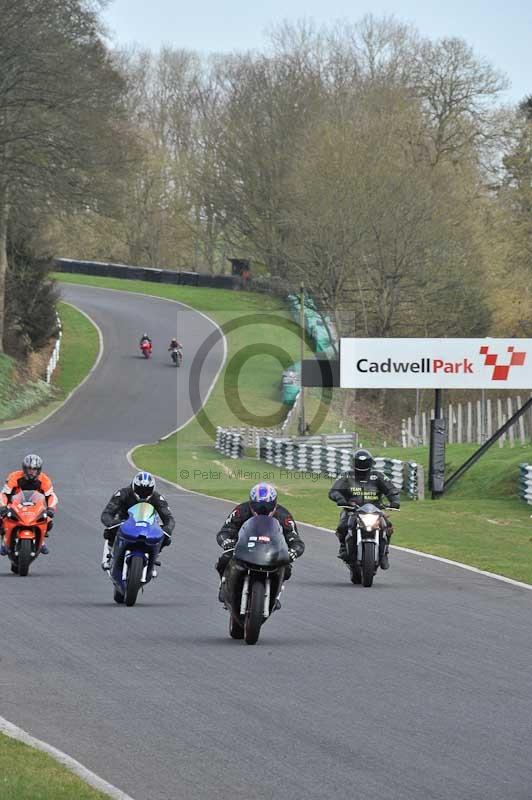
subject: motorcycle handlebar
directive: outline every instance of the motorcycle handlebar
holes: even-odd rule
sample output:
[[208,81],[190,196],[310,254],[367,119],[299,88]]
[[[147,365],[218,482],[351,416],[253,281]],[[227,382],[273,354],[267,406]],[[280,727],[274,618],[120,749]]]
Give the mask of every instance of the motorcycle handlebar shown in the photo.
[[[355,505],[339,505],[339,507],[350,511],[355,512],[360,510],[361,506]],[[379,510],[384,511],[400,511],[400,508],[389,506],[378,506]]]

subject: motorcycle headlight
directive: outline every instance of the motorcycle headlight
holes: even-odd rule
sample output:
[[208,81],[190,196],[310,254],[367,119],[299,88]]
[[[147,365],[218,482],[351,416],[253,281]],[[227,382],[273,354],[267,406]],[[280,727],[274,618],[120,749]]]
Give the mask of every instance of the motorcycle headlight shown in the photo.
[[360,514],[359,517],[362,524],[368,531],[380,527],[380,515],[376,514]]

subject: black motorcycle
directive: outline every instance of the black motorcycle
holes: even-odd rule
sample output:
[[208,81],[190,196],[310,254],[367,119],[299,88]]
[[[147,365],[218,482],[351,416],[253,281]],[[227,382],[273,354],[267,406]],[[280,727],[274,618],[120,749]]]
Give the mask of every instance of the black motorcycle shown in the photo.
[[367,503],[359,507],[349,506],[342,507],[349,513],[348,524],[348,531],[345,541],[347,553],[346,563],[350,571],[351,580],[352,584],[361,584],[365,587],[371,587],[379,565],[380,558],[387,544],[387,529],[388,523],[383,510],[371,503]]
[[286,568],[290,563],[288,547],[279,522],[271,517],[260,515],[246,521],[239,531],[239,537],[234,549],[232,558],[224,574],[223,591],[224,601],[230,612],[229,633],[232,638],[245,640],[247,644],[255,644],[258,640],[262,624],[266,621],[275,609],[282,587]]

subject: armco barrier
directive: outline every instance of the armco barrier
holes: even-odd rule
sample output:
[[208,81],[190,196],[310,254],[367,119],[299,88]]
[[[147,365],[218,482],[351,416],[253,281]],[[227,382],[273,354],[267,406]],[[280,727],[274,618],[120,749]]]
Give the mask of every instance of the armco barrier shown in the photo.
[[518,493],[520,497],[528,503],[532,505],[532,464],[522,463],[519,469],[519,480]]
[[59,258],[55,260],[56,271],[77,274],[84,274],[133,280],[140,280],[175,285],[185,285],[227,289],[231,290],[239,287],[238,278],[230,275],[212,275],[204,273],[168,270],[112,263],[91,261],[85,261],[63,258]]

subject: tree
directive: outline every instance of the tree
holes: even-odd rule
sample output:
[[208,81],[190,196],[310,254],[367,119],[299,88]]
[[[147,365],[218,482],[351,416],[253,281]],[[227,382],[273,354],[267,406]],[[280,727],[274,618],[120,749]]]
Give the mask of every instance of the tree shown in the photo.
[[7,237],[10,218],[23,215],[36,204],[48,212],[59,207],[104,207],[108,199],[108,177],[120,159],[120,143],[115,135],[115,120],[120,116],[123,83],[101,38],[96,5],[85,0],[26,0],[22,3],[11,0],[0,0],[0,176],[0,344],[4,333],[4,301],[7,264]]

